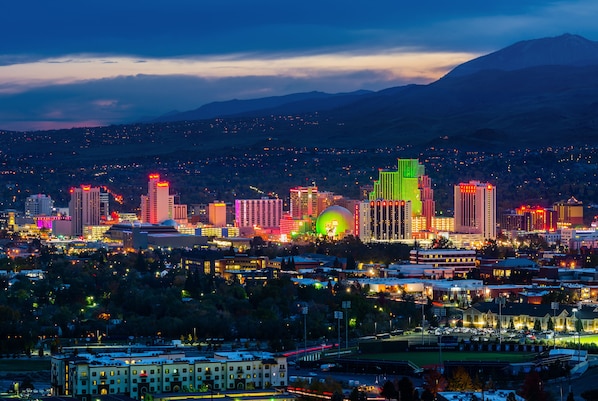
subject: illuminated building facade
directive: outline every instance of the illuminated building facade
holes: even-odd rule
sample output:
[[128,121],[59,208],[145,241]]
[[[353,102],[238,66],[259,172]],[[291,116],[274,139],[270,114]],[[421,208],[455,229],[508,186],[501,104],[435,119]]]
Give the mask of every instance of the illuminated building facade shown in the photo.
[[397,159],[397,171],[385,170],[380,170],[378,180],[374,181],[373,189],[369,194],[369,201],[383,200],[390,201],[411,201],[412,216],[423,216],[425,219],[425,225],[421,228],[426,231],[432,227],[432,220],[435,215],[435,203],[433,199],[433,193],[431,179],[425,175],[425,167],[419,163],[419,159]]
[[225,202],[213,202],[208,205],[208,220],[210,224],[216,227],[225,227],[227,220],[227,210]]
[[143,399],[146,395],[160,393],[180,393],[189,388],[199,389],[206,386],[215,391],[258,389],[287,386],[288,382],[286,357],[263,352],[259,353],[242,352],[216,352],[212,358],[200,357],[187,357],[181,352],[133,352],[128,351],[97,355],[85,353],[77,355],[58,354],[52,357],[51,366],[51,384],[55,396],[72,396],[79,400],[90,401],[101,395],[126,395],[134,399]]
[[555,231],[557,228],[557,214],[556,210],[546,209],[539,206],[534,207],[526,206],[522,206],[516,209],[516,214],[523,216],[523,224],[522,231]]
[[354,233],[364,242],[403,242],[412,238],[412,217],[411,202],[402,200],[392,201],[380,200],[361,202],[356,208],[355,228]]
[[257,227],[266,228],[278,228],[282,217],[283,205],[281,199],[275,199],[263,198],[261,199],[243,199],[235,200],[235,226],[241,228],[253,228]]
[[91,185],[82,185],[77,188],[71,188],[70,192],[71,196],[71,199],[69,203],[69,214],[71,217],[71,228],[73,236],[83,236],[83,227],[86,225],[100,225],[100,187],[91,187]]
[[295,187],[290,190],[290,214],[293,219],[314,218],[318,216],[318,189],[315,185],[310,187]]
[[478,181],[471,181],[468,183],[461,183],[454,186],[454,217],[455,231],[459,233],[476,234],[483,236],[484,239],[492,239],[496,238],[496,187],[488,183],[482,183]]
[[169,195],[169,182],[160,180],[160,174],[149,174],[148,191],[147,195],[141,195],[141,220],[143,223],[158,224],[166,220],[172,219],[172,210],[174,203],[174,196]]
[[39,215],[47,216],[51,216],[54,205],[54,201],[50,198],[52,197],[42,194],[38,194],[36,195],[32,195],[27,197],[25,201],[25,216],[28,217],[41,216]]
[[571,198],[565,201],[558,202],[554,204],[554,209],[557,213],[558,225],[564,227],[579,226],[583,226],[583,203],[572,196]]

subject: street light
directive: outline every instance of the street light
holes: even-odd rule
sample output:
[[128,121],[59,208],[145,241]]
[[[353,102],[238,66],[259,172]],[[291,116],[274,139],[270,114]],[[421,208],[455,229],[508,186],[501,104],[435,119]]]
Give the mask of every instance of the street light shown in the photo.
[[579,329],[578,331],[578,326],[581,326],[577,323],[576,312],[578,312],[578,311],[577,307],[572,309],[573,315],[573,319],[575,332],[577,333],[578,339],[578,346],[577,361],[578,365],[581,361],[580,353],[581,343],[581,333]]
[[340,337],[340,322],[343,317],[343,312],[341,311],[335,311],[334,314],[334,318],[337,319],[338,323],[337,325],[338,329],[338,346],[337,357],[340,357],[341,340]]
[[304,355],[306,355],[307,351],[307,329],[306,322],[308,311],[308,307],[306,306],[302,308],[302,313],[304,316]]
[[348,327],[349,318],[348,317],[348,309],[352,308],[351,307],[351,301],[342,301],[342,307],[345,311],[346,333],[346,347],[348,350],[349,346]]

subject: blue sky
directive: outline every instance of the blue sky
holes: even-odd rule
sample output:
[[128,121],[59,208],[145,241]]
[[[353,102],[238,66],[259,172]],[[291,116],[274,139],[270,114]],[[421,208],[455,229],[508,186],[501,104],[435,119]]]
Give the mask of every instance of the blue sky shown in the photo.
[[568,33],[578,34],[592,40],[598,40],[598,3],[593,0],[552,1],[429,1],[377,0],[373,1],[303,0],[175,0],[167,1],[110,0],[10,1],[3,2],[0,14],[0,129],[28,130],[130,122],[176,110],[190,110],[212,101],[252,98],[308,91],[345,92],[361,89],[377,90],[410,83],[427,83],[439,78],[455,66],[474,57],[494,51],[518,41]]

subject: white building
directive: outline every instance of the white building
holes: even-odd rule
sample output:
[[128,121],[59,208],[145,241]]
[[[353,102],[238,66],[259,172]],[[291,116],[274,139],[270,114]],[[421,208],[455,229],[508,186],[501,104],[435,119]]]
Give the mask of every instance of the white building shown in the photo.
[[52,356],[51,383],[55,395],[70,395],[83,401],[90,401],[99,395],[123,394],[139,400],[145,393],[182,392],[196,391],[205,385],[215,391],[258,389],[286,386],[288,382],[286,357],[278,356],[268,353],[232,352],[216,353],[213,358],[199,357],[187,357],[181,352],[168,353],[160,351],[100,354],[56,355]]
[[356,235],[364,242],[412,242],[412,216],[411,201],[372,200],[359,203],[358,212],[355,217]]
[[33,195],[26,198],[25,203],[25,217],[32,217],[42,215],[49,216],[52,214],[52,210],[54,206],[54,201],[48,196],[41,194]]
[[463,276],[476,268],[476,252],[473,250],[457,249],[417,249],[410,251],[410,264],[419,264],[430,265],[435,268],[450,268],[453,272],[453,276]]
[[283,206],[282,199],[275,199],[263,198],[261,199],[243,199],[235,200],[235,226],[241,228],[252,228],[256,227],[265,228],[276,228],[280,227],[280,221],[282,217]]

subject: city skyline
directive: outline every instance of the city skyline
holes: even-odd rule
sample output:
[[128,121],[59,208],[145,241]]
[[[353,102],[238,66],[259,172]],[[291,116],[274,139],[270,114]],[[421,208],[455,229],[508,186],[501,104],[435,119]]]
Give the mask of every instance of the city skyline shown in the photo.
[[224,3],[179,1],[168,6],[160,2],[129,3],[125,5],[111,1],[96,5],[68,2],[58,10],[53,5],[40,2],[34,5],[17,3],[7,4],[2,21],[7,36],[0,50],[0,129],[42,129],[122,123],[158,116],[173,110],[189,110],[213,101],[253,98],[308,91],[345,92],[360,89],[376,90],[413,83],[427,83],[439,78],[458,64],[522,40],[558,35],[568,32],[595,39],[598,35],[594,22],[598,7],[590,1],[562,2],[502,2],[495,4],[438,3],[432,7],[405,2],[380,2],[375,5],[352,5],[331,1],[323,4],[307,1],[290,8],[266,0],[249,3],[230,1]]

